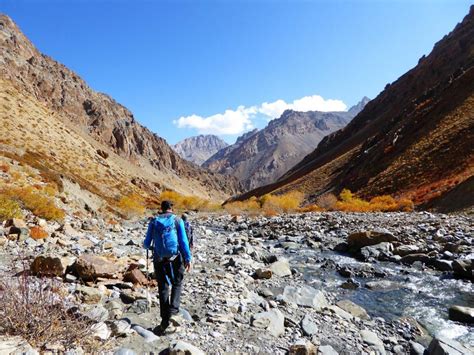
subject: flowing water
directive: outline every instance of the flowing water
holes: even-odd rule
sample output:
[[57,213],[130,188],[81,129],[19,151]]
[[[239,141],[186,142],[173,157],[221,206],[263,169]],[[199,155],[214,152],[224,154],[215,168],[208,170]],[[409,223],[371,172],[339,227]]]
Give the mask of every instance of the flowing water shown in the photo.
[[[392,320],[405,316],[412,316],[434,336],[442,336],[459,341],[460,343],[474,347],[474,327],[448,320],[448,308],[452,305],[474,307],[474,288],[471,282],[443,277],[442,273],[428,270],[424,270],[420,267],[408,267],[389,262],[379,262],[373,265],[388,275],[382,278],[364,278],[352,277],[362,285],[354,290],[344,290],[339,286],[348,279],[343,277],[334,269],[326,269],[321,267],[325,260],[332,260],[341,266],[358,267],[364,264],[351,257],[332,252],[320,252],[309,249],[300,249],[290,252],[290,263],[297,269],[302,272],[307,283],[337,294],[339,299],[349,299],[365,308],[371,317],[381,317],[387,320]],[[370,281],[378,281],[383,280],[397,282],[400,286],[393,290],[375,291],[367,289],[364,285]]]

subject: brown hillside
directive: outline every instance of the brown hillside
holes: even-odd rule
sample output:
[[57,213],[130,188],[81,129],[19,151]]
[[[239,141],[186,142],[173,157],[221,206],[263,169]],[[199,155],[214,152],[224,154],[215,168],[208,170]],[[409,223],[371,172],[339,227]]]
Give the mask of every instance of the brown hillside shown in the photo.
[[[471,11],[455,29],[435,45],[429,56],[421,58],[417,66],[392,83],[387,85],[384,91],[368,104],[363,111],[344,128],[325,138],[316,149],[275,183],[252,191],[239,197],[244,198],[254,195],[258,196],[273,191],[277,192],[297,189],[306,193],[310,200],[326,191],[339,190],[346,187],[365,197],[381,194],[393,194],[411,197],[419,205],[426,205],[430,201],[448,192],[474,175],[474,6]],[[454,200],[451,208],[457,208]],[[474,203],[472,195],[470,205]]]
[[[20,149],[26,152],[25,147],[31,145],[29,152],[37,155],[37,160],[54,161],[48,151],[54,151],[59,145],[64,151],[64,159],[68,156],[72,163],[79,161],[80,152],[70,140],[86,141],[89,146],[104,151],[108,162],[114,159],[120,172],[112,175],[116,185],[124,181],[125,187],[131,184],[149,192],[170,188],[185,194],[191,194],[219,199],[224,198],[239,191],[238,183],[235,179],[208,172],[184,160],[175,153],[165,140],[138,123],[130,111],[105,94],[95,92],[77,75],[66,67],[47,56],[40,53],[24,35],[8,16],[0,15],[0,70],[2,107],[0,113],[3,151]],[[50,140],[46,140],[28,121],[22,123],[23,115],[49,131]],[[69,165],[55,164],[54,169],[60,174],[69,172]],[[28,141],[15,136],[18,132],[23,132]],[[90,175],[86,180],[92,185],[94,181]],[[98,170],[97,174],[102,177],[102,172]],[[14,134],[6,134],[13,129]],[[103,191],[108,191],[106,183]]]

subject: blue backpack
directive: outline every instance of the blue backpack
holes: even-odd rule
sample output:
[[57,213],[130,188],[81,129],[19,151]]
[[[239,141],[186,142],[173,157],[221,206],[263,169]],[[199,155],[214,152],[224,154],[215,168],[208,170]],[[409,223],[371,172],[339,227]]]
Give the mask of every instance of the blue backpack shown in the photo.
[[178,255],[178,238],[177,233],[179,221],[174,214],[163,214],[155,217],[152,221],[152,234],[154,245],[154,258],[162,259],[165,258],[171,258]]

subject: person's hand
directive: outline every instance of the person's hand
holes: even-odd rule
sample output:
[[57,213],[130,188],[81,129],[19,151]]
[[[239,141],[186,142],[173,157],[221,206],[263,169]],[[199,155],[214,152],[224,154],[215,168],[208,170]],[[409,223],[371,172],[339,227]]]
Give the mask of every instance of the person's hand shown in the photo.
[[191,263],[185,263],[185,268],[186,272],[190,272],[192,268]]

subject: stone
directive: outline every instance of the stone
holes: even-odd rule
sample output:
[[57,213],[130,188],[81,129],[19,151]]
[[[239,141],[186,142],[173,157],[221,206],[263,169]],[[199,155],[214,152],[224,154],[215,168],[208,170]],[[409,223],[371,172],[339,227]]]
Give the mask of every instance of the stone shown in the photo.
[[449,260],[440,259],[436,259],[431,262],[431,266],[435,269],[441,271],[451,271],[453,270],[452,265],[453,262]]
[[455,305],[449,308],[449,319],[455,321],[468,324],[474,324],[474,308]]
[[120,267],[106,258],[104,257],[86,254],[77,258],[72,268],[76,275],[84,281],[92,281],[100,277],[107,278],[117,278],[120,271]]
[[120,318],[123,314],[123,303],[115,300],[113,300],[106,303],[105,306],[109,313],[109,319],[116,319]]
[[394,234],[389,233],[373,231],[367,231],[365,232],[359,232],[353,233],[348,236],[347,242],[350,249],[360,249],[364,247],[374,245],[385,242],[393,242],[398,241],[398,238],[393,235]]
[[126,272],[123,277],[124,282],[132,282],[133,284],[146,285],[148,282],[148,280],[144,274],[137,268],[136,268]]
[[402,256],[402,257],[411,254],[415,254],[420,252],[420,248],[416,245],[413,245],[409,244],[407,245],[401,245],[397,247],[394,251],[394,254]]
[[406,264],[412,264],[418,261],[423,263],[425,264],[429,264],[431,260],[431,258],[427,255],[422,253],[418,253],[416,254],[410,254],[405,256],[401,258],[400,262]]
[[259,313],[253,316],[252,321],[252,325],[255,327],[265,329],[272,335],[276,337],[283,335],[285,331],[284,322],[285,317],[280,310],[276,309],[271,309],[270,311],[264,312]]
[[315,324],[314,322],[308,314],[306,314],[303,318],[301,322],[301,327],[303,331],[304,334],[308,336],[311,336],[317,333],[318,329],[316,322]]
[[473,265],[473,261],[472,260],[464,259],[458,259],[453,261],[452,266],[454,274],[456,277],[469,280],[474,281]]
[[431,341],[427,350],[427,355],[460,355],[473,354],[470,350],[466,348],[459,343],[453,340],[445,338],[435,338]]
[[340,287],[344,289],[354,290],[360,287],[360,283],[351,278],[341,284]]
[[14,227],[19,229],[26,228],[24,229],[28,228],[26,223],[24,220],[16,218],[14,218],[6,221],[4,227],[6,228],[10,227]]
[[272,263],[269,268],[271,272],[277,276],[282,277],[291,276],[291,270],[288,261],[283,259]]
[[322,291],[314,289],[313,287],[305,285],[304,287],[298,288],[291,286],[286,286],[284,289],[283,294],[278,296],[277,299],[285,302],[286,303],[293,303],[305,307],[311,307],[317,310],[319,310],[328,305],[328,303]]
[[133,325],[132,328],[135,331],[141,336],[143,337],[145,342],[148,343],[153,342],[160,339],[159,338],[158,336],[157,336],[152,332],[138,325]]
[[40,276],[56,276],[60,277],[64,276],[68,267],[74,263],[75,258],[67,257],[62,257],[51,255],[40,255],[35,258],[30,267],[30,270],[33,275]]
[[383,355],[385,355],[386,354],[383,342],[380,340],[376,333],[373,332],[368,330],[362,330],[361,329],[360,334],[364,342],[373,347],[377,350]]
[[65,224],[61,226],[58,231],[62,232],[66,235],[70,237],[77,237],[82,236],[82,233],[76,230],[69,224]]
[[349,300],[345,299],[337,302],[336,305],[342,309],[349,313],[355,317],[362,319],[369,320],[370,318],[366,310],[362,307]]
[[136,352],[130,349],[126,348],[120,348],[114,352],[113,355],[137,355]]
[[106,340],[111,336],[111,332],[107,325],[103,322],[101,322],[94,324],[91,328],[93,337],[102,340]]
[[262,269],[260,268],[256,270],[255,273],[254,277],[257,279],[270,279],[272,276],[272,271],[269,269]]
[[83,302],[89,304],[95,304],[100,302],[102,298],[102,293],[99,289],[92,287],[77,285],[75,291],[75,293],[79,295]]
[[291,346],[290,347],[288,351],[288,355],[316,355],[317,353],[317,349],[314,344],[308,341],[301,339],[296,342]]
[[388,257],[388,256],[392,255],[393,248],[393,244],[388,242],[384,242],[370,246],[363,247],[360,249],[360,253],[363,259],[366,260],[373,258],[378,259],[384,256]]
[[186,342],[179,340],[170,347],[170,355],[205,355],[205,352],[204,352],[195,346]]
[[396,289],[400,288],[400,284],[396,282],[394,282],[386,280],[383,280],[379,281],[374,281],[368,282],[366,283],[366,287],[371,290],[378,291],[387,291]]
[[417,342],[411,341],[409,343],[410,353],[410,355],[423,355],[425,351],[425,347]]
[[113,336],[116,337],[125,337],[129,335],[132,332],[130,323],[124,320],[116,320],[118,321],[114,321],[108,322],[109,325]]
[[339,353],[330,345],[323,345],[325,346],[320,346],[318,349],[319,354],[322,355],[338,355]]
[[103,322],[107,320],[108,318],[108,312],[106,308],[101,305],[97,305],[89,310],[85,313],[85,316],[91,320],[98,322]]
[[30,229],[29,234],[31,238],[35,239],[33,240],[45,239],[50,235],[40,226],[35,226],[31,228]]
[[8,336],[0,335],[0,354],[14,354],[35,355],[39,355],[39,352],[32,348],[25,339],[19,336]]

